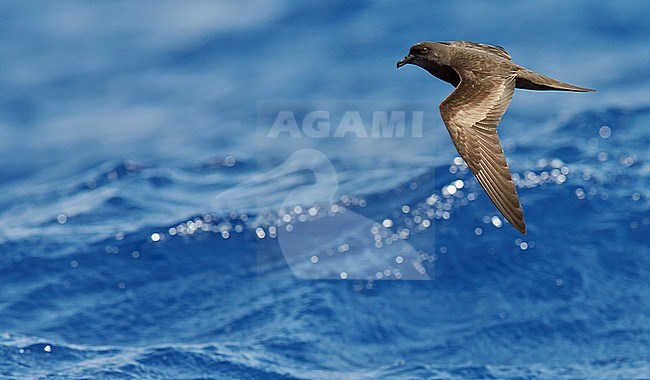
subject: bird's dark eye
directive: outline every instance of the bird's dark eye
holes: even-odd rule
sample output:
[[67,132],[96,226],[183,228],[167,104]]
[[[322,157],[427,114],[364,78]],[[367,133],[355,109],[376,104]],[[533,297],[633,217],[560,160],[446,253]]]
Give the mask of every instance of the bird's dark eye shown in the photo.
[[428,48],[423,46],[413,46],[411,49],[410,54],[415,55],[423,55],[427,53],[428,52]]

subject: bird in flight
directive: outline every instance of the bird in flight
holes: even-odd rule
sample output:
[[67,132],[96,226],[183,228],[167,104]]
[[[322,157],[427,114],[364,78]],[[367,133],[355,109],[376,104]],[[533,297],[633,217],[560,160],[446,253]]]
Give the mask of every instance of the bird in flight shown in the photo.
[[440,113],[457,150],[501,214],[521,233],[526,234],[526,227],[516,189],[496,131],[497,127],[513,96],[515,88],[534,90],[550,90],[584,92],[593,92],[594,90],[561,82],[513,63],[511,57],[503,47],[466,41],[452,41],[450,42],[420,42],[411,47],[408,55],[396,63],[398,68],[408,64],[419,66],[434,76],[453,85],[455,89],[440,105]]

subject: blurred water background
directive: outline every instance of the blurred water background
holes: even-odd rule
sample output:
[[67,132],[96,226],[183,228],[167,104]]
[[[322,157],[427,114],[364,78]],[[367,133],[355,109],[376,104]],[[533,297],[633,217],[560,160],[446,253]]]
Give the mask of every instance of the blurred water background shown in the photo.
[[[261,1],[221,2],[8,2],[0,3],[0,325],[0,377],[5,378],[222,378],[226,379],[417,378],[576,378],[629,379],[650,377],[650,210],[650,122],[650,31],[648,2],[375,2],[305,2]],[[302,106],[323,101],[430,103],[432,113],[452,88],[413,66],[395,70],[395,64],[414,42],[466,39],[505,46],[518,64],[570,83],[599,89],[595,95],[517,91],[499,130],[521,198],[529,233],[522,236],[503,220],[457,156],[438,115],[422,138],[304,140],[307,146],[265,138],[258,119],[260,103],[277,100]],[[331,246],[330,257],[339,258],[355,250],[363,237],[386,246],[330,267],[310,250]],[[376,271],[377,259],[398,267],[398,256],[419,264],[399,282],[395,271]],[[344,278],[338,265],[353,265],[359,273],[344,280],[311,280],[313,268],[328,268],[314,277]],[[279,238],[289,225],[306,226],[300,242]],[[292,265],[286,246],[311,260]],[[385,249],[391,239],[405,254]]]

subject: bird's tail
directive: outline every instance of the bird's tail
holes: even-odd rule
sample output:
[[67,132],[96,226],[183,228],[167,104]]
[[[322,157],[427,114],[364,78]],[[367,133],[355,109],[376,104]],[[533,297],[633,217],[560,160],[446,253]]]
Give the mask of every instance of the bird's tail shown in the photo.
[[597,90],[577,86],[562,82],[522,67],[517,71],[516,82],[516,88],[535,90],[550,90],[563,91],[586,92],[594,92]]

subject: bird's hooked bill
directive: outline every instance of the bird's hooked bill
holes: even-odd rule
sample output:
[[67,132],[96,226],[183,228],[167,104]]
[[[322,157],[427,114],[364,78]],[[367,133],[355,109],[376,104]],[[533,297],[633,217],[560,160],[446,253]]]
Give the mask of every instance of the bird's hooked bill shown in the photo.
[[402,59],[397,62],[397,68],[399,68],[409,63],[415,58],[413,55],[409,54],[410,55],[407,55]]

